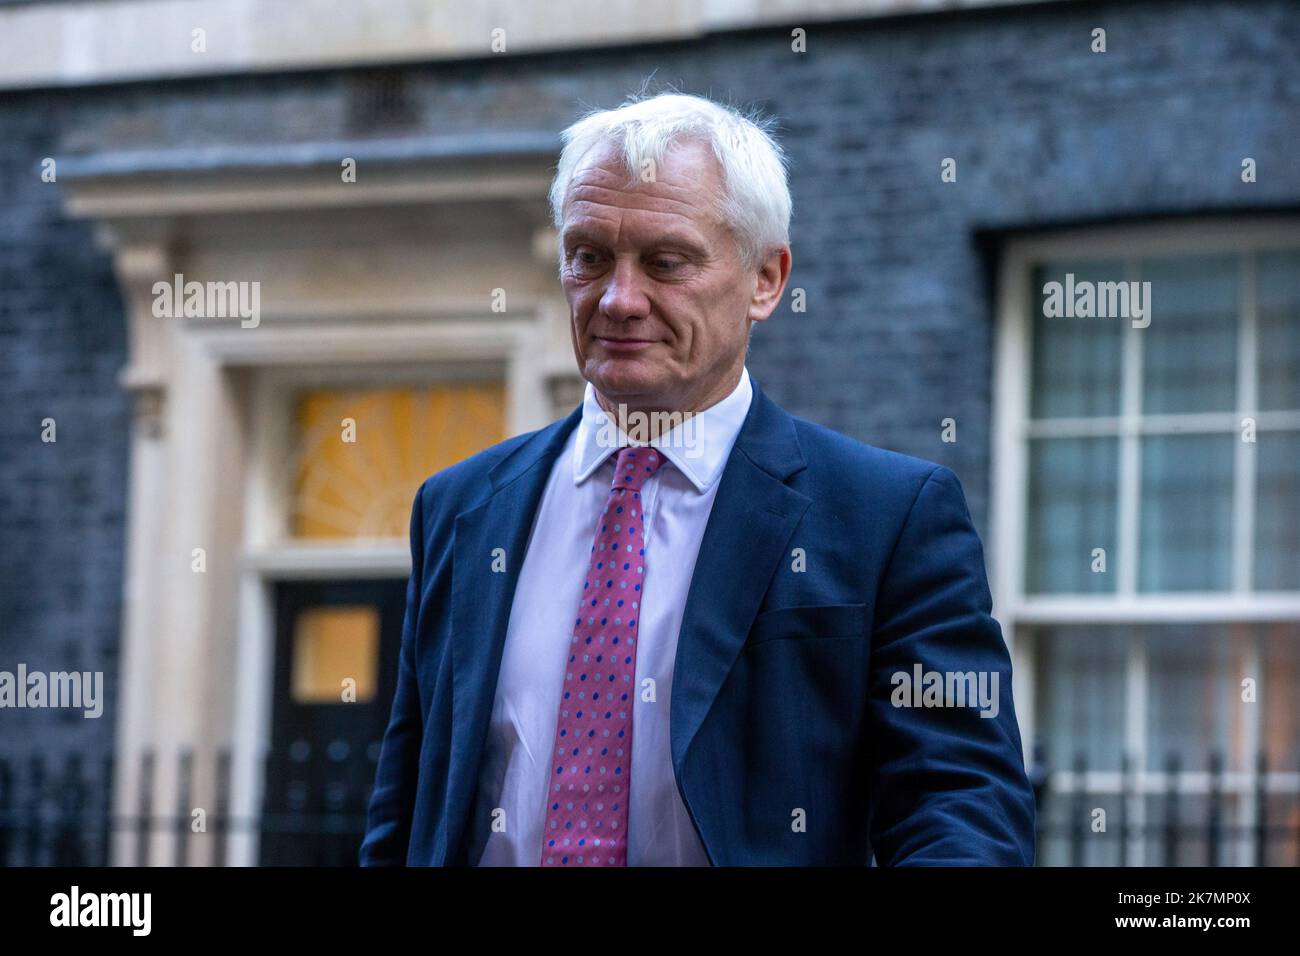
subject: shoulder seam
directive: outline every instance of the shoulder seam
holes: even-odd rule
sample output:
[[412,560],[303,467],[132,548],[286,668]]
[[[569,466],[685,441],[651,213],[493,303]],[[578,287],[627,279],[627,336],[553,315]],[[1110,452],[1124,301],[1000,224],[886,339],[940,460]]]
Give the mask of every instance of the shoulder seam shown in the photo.
[[[898,534],[889,555],[884,564],[873,604],[876,612],[873,617],[878,617],[880,588],[888,577],[899,546],[915,509],[916,505],[925,489],[934,478],[946,466],[935,464],[919,487],[900,526]],[[873,619],[873,634],[875,628]]]

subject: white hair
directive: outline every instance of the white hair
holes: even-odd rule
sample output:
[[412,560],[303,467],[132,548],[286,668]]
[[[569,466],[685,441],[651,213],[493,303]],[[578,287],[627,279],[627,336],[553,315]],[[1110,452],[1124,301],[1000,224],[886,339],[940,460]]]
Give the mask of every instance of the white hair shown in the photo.
[[747,268],[755,268],[777,247],[788,245],[791,207],[784,152],[770,133],[773,122],[756,114],[748,115],[698,96],[667,93],[647,98],[633,97],[616,109],[590,111],[562,133],[563,146],[549,194],[555,229],[562,229],[566,201],[573,177],[583,158],[596,146],[611,142],[620,147],[632,186],[649,159],[657,169],[669,147],[678,141],[697,141],[709,145],[721,168],[723,188],[717,213],[738,239],[741,257]]

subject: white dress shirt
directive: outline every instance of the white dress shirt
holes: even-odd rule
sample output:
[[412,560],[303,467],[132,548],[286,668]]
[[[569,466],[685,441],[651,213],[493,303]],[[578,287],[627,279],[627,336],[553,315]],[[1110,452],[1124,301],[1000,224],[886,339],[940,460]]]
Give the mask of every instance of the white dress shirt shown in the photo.
[[[564,669],[596,529],[613,481],[616,444],[629,443],[598,405],[592,385],[587,384],[580,421],[554,464],[534,521],[512,605],[478,788],[478,808],[470,831],[469,862],[481,865],[538,866],[541,859],[544,821]],[[651,442],[668,460],[642,487],[646,564],[635,668],[635,687],[654,680],[654,701],[635,695],[628,825],[628,865],[707,866],[709,861],[678,792],[671,761],[669,725],[674,663],[684,608],[704,532],[726,462],[751,404],[752,388],[747,368],[728,397]]]

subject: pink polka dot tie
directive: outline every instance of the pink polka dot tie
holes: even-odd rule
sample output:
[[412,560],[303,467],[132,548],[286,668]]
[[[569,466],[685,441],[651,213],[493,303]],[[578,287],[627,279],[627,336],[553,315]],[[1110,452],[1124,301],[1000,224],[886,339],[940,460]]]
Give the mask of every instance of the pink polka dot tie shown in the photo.
[[642,485],[666,460],[650,447],[622,447],[618,453],[614,480],[595,534],[587,576],[566,663],[551,765],[541,864],[545,866],[627,866],[628,805],[632,741],[632,714],[638,688],[634,687],[638,624],[645,568],[645,554],[641,494]]

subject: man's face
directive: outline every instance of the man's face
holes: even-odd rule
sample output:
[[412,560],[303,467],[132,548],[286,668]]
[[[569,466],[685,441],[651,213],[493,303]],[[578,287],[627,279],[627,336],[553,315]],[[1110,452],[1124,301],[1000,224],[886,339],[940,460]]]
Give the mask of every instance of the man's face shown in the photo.
[[788,249],[776,256],[777,264],[744,269],[735,237],[717,217],[716,200],[723,188],[720,168],[706,144],[686,141],[670,147],[651,182],[638,181],[632,189],[618,151],[611,144],[594,148],[576,171],[570,187],[562,228],[562,284],[571,309],[571,328],[578,367],[608,405],[623,403],[633,408],[688,411],[705,408],[726,396],[741,375],[750,319],[765,319],[778,302],[789,267]]

